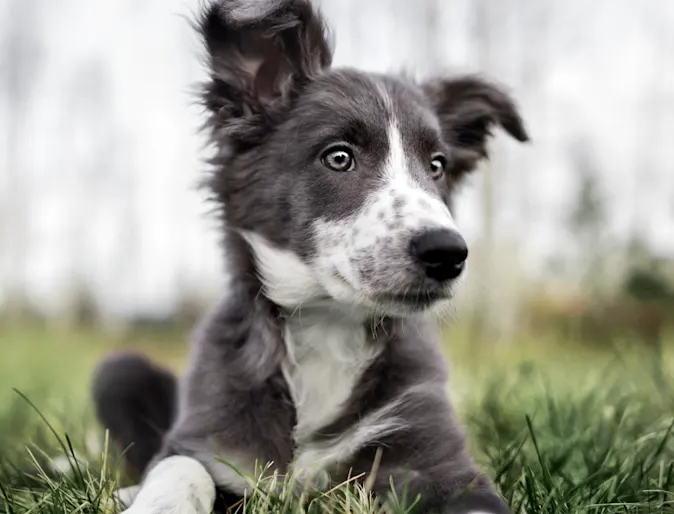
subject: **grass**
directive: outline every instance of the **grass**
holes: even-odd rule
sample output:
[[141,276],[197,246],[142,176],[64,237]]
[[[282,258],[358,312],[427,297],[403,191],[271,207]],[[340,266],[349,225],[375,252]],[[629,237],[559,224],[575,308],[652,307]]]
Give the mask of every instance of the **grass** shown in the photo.
[[[474,345],[460,326],[447,332],[448,350],[454,368],[451,393],[467,428],[473,453],[515,511],[531,514],[564,513],[674,513],[674,352],[671,345],[658,353],[643,348],[638,341],[626,341],[612,349],[599,349],[549,336],[525,337],[518,344]],[[120,511],[112,499],[112,491],[126,482],[118,467],[118,456],[107,448],[104,435],[93,422],[88,396],[88,380],[97,359],[114,348],[138,348],[179,370],[185,350],[184,333],[117,336],[90,330],[0,327],[0,513],[91,513]],[[300,497],[278,484],[279,477],[258,478],[254,491],[241,510],[245,512],[321,513],[330,512],[376,513],[383,509],[364,488],[349,482],[315,498]],[[62,474],[49,472],[50,458],[65,454],[71,457]]]

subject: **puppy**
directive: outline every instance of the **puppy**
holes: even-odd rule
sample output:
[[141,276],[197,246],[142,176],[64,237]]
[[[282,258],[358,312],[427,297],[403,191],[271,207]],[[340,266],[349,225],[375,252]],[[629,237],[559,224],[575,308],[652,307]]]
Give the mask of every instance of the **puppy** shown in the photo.
[[419,497],[418,509],[423,512],[502,514],[510,511],[467,452],[464,436],[446,393],[448,377],[433,311],[449,299],[465,264],[469,252],[448,208],[457,184],[487,155],[486,143],[492,128],[498,125],[519,142],[529,139],[512,99],[499,88],[477,77],[447,77],[419,83],[405,77],[331,68],[332,51],[321,16],[308,0],[219,0],[206,7],[197,23],[207,50],[210,76],[202,91],[210,137],[216,151],[207,183],[221,214],[224,253],[231,278],[224,296],[196,330],[189,367],[180,382],[139,356],[118,356],[101,364],[93,384],[98,416],[120,446],[135,445],[130,466],[146,476],[129,513],[207,513],[214,503],[223,510],[251,489],[249,484],[230,464],[249,473],[265,463],[311,487],[327,487],[351,476],[369,476],[374,490],[384,501],[392,486],[409,498]]

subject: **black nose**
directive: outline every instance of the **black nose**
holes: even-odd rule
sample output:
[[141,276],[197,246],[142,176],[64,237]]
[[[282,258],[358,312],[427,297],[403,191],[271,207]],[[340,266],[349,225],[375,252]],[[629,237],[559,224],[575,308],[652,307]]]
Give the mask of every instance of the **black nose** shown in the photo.
[[465,241],[459,233],[453,230],[445,229],[436,229],[426,231],[414,237],[411,242],[410,249],[412,256],[421,264],[427,277],[441,282],[457,278],[462,272],[468,253],[468,249]]

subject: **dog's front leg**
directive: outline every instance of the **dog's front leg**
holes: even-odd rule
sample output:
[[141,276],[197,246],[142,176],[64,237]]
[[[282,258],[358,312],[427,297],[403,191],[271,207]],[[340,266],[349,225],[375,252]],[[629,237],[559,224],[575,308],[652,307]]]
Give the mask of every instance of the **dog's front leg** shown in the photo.
[[160,461],[150,470],[145,479],[131,506],[122,514],[209,514],[212,510],[215,499],[215,484],[206,469],[195,459],[183,456],[171,456]]

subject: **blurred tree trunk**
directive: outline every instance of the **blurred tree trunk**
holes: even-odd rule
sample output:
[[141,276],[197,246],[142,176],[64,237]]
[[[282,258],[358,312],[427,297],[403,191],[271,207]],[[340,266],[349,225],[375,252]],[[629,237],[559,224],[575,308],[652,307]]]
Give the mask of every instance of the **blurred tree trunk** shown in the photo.
[[25,314],[28,304],[27,277],[27,268],[30,222],[30,206],[28,169],[23,158],[22,145],[26,139],[25,126],[37,68],[39,67],[43,50],[36,32],[38,25],[39,0],[14,0],[9,3],[4,49],[2,63],[4,82],[3,86],[7,116],[7,150],[5,163],[7,182],[6,191],[2,202],[3,206],[2,218],[3,222],[1,247],[6,259],[3,280],[7,302],[7,315],[13,320]]
[[[482,212],[482,227],[478,249],[477,270],[479,274],[476,281],[475,300],[473,307],[472,324],[473,337],[477,340],[487,337],[493,324],[491,294],[493,267],[492,257],[494,249],[494,197],[492,167],[489,161],[483,163],[481,167],[482,179],[481,204]],[[473,35],[477,58],[477,64],[480,72],[487,73],[490,67],[491,47],[489,24],[487,11],[489,0],[474,0],[474,31]]]
[[641,71],[647,77],[642,84],[642,115],[639,123],[635,124],[636,129],[635,138],[640,141],[640,151],[636,153],[633,174],[634,178],[631,238],[636,241],[644,237],[644,228],[651,223],[650,203],[659,201],[654,193],[661,187],[662,173],[661,163],[666,162],[665,156],[661,153],[665,146],[665,140],[670,140],[671,136],[666,133],[667,124],[666,119],[669,109],[665,108],[668,104],[668,86],[671,90],[671,85],[667,83],[668,69],[672,68],[668,55],[671,48],[668,44],[668,38],[672,31],[667,19],[657,7],[651,4],[645,4],[641,12],[645,19],[643,25],[649,28],[651,38],[650,43],[654,56],[652,69]]
[[66,106],[63,120],[64,134],[64,143],[70,148],[80,147],[80,151],[71,153],[67,169],[72,178],[72,189],[69,193],[74,197],[69,212],[69,222],[68,241],[70,249],[68,286],[64,289],[58,323],[66,325],[93,324],[100,322],[100,314],[96,301],[96,292],[92,289],[93,282],[90,273],[92,257],[92,229],[97,230],[102,199],[111,192],[110,182],[114,173],[114,160],[119,150],[115,147],[117,140],[113,127],[112,103],[108,86],[110,82],[104,62],[94,58],[83,63],[73,74],[71,82],[65,89],[62,103]]

